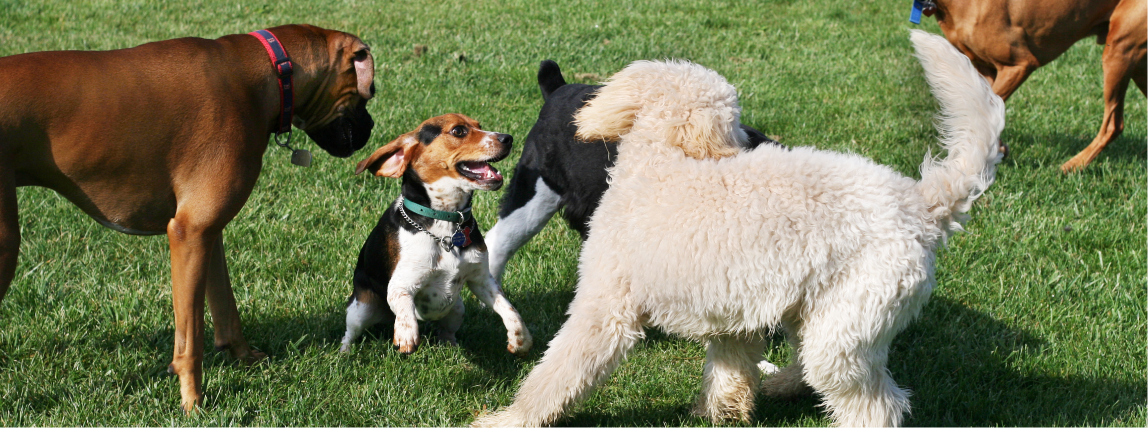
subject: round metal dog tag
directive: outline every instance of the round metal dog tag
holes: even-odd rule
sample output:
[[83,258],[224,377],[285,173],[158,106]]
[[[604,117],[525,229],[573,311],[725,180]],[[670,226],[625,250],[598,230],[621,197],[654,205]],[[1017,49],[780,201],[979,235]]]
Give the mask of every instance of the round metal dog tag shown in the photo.
[[291,158],[291,163],[298,166],[307,167],[311,165],[312,160],[312,156],[310,152],[306,150],[298,149],[297,150],[293,150]]

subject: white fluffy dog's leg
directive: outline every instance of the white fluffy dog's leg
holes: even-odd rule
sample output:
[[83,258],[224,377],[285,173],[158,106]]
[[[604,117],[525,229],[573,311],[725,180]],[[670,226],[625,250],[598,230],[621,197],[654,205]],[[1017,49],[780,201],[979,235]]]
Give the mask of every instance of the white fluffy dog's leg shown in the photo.
[[757,365],[764,348],[764,338],[755,336],[743,337],[727,335],[710,338],[707,344],[707,362],[705,366],[702,391],[694,410],[694,414],[708,418],[715,423],[736,419],[748,423],[753,411],[755,394],[760,382],[760,372]]
[[[793,352],[790,364],[785,367],[766,374],[771,375],[764,379],[762,386],[763,393],[767,396],[777,398],[787,398],[810,395],[813,391],[804,380],[803,366],[801,360],[801,353],[800,322],[787,315],[787,319],[783,321],[784,332]],[[769,364],[764,359],[762,363]]]
[[559,418],[568,408],[581,400],[605,380],[625,355],[644,334],[636,312],[630,308],[624,297],[607,299],[579,294],[571,305],[569,318],[559,331],[541,360],[522,383],[515,397],[514,403],[499,412],[483,416],[473,422],[471,426],[530,426],[549,425]]
[[808,320],[803,338],[802,361],[805,366],[806,380],[823,398],[824,403],[836,425],[849,427],[870,426],[899,426],[905,413],[909,411],[908,392],[898,387],[891,377],[886,366],[889,345],[895,334],[883,313],[878,319],[867,319],[862,315],[869,312],[857,304],[821,307],[815,319]]

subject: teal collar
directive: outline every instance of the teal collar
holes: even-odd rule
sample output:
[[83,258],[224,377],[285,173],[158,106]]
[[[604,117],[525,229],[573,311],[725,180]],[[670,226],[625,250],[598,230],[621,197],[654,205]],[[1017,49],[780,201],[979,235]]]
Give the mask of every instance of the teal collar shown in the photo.
[[462,223],[471,217],[471,207],[469,206],[460,211],[454,212],[436,210],[416,203],[404,197],[403,200],[403,206],[407,209],[417,214],[425,217],[457,223]]

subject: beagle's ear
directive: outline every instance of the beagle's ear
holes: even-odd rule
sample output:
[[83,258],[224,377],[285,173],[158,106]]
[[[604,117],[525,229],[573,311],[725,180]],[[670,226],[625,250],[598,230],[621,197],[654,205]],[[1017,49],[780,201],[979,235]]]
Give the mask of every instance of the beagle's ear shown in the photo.
[[418,144],[410,133],[403,135],[372,153],[369,157],[357,163],[355,174],[368,170],[375,175],[396,178],[401,178],[412,159],[413,150]]

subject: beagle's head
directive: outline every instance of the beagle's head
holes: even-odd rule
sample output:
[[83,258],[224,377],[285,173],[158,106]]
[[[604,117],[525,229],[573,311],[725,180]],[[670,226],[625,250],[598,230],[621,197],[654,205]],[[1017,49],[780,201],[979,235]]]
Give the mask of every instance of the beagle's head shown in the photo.
[[418,128],[401,136],[377,150],[357,165],[356,174],[368,170],[377,176],[401,178],[410,168],[422,182],[428,185],[448,180],[464,190],[498,190],[504,181],[501,173],[489,163],[503,160],[510,152],[512,144],[512,135],[484,131],[478,122],[462,114],[447,114],[426,120]]

